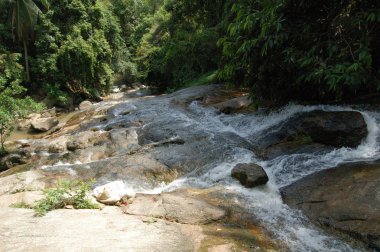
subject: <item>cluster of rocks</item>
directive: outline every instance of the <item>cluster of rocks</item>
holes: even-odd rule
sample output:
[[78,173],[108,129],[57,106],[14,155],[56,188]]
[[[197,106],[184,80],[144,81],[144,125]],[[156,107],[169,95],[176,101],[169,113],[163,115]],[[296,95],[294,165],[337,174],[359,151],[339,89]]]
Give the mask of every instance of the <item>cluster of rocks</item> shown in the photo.
[[[40,146],[34,145],[30,152],[47,151],[53,154],[51,160],[47,157],[41,158],[39,165],[52,165],[55,157],[72,164],[69,171],[65,166],[53,166],[49,172],[49,176],[78,177],[83,179],[92,178],[101,178],[101,183],[125,178],[136,184],[146,184],[152,188],[162,182],[171,182],[179,176],[185,174],[216,160],[231,146],[238,146],[254,151],[259,158],[270,159],[286,154],[324,151],[339,147],[357,147],[366,137],[368,132],[366,123],[361,113],[352,111],[329,112],[319,110],[296,114],[287,120],[264,131],[258,138],[248,140],[229,132],[217,132],[213,136],[214,145],[210,144],[209,135],[204,132],[189,130],[181,117],[159,116],[164,110],[145,111],[136,108],[141,104],[122,104],[113,108],[105,108],[101,115],[88,100],[79,105],[79,112],[66,123],[69,134],[56,135]],[[328,170],[312,175],[282,189],[283,199],[289,206],[303,210],[312,221],[328,229],[347,234],[368,244],[371,248],[379,250],[380,233],[378,191],[380,175],[376,165],[364,168],[343,168]],[[206,223],[224,218],[225,212],[193,197],[183,196],[175,194],[163,194],[159,195],[138,195],[132,204],[128,204],[124,210],[127,214],[158,218],[187,224]],[[118,181],[95,188],[93,196],[98,202],[109,205],[113,205],[119,202],[128,202],[135,197],[135,193],[127,188],[123,182]],[[246,164],[240,163],[231,170],[231,176],[248,188],[264,185],[268,182],[268,177],[263,168],[253,163]],[[30,115],[24,127],[40,131],[47,131],[59,125],[54,110],[37,115]],[[214,101],[209,104],[224,113],[231,113],[249,108],[252,102],[245,95],[225,101]],[[202,92],[192,89],[168,95],[175,106],[186,105],[175,101],[203,100],[205,92],[216,93],[221,86],[204,87]],[[14,155],[2,159],[1,163],[8,167],[26,162],[22,155]],[[103,120],[108,122],[103,131],[93,127]],[[17,201],[31,195],[16,191]],[[123,121],[113,120],[117,116],[123,117]],[[85,163],[73,164],[77,161]]]
[[[66,250],[78,249],[83,250],[108,250],[111,246],[114,250],[149,251],[152,247],[159,251],[199,251],[205,235],[200,225],[220,220],[226,216],[225,210],[183,192],[167,193],[159,195],[150,195],[138,194],[133,204],[124,204],[120,207],[109,206],[121,201],[127,196],[135,197],[134,191],[131,196],[123,182],[117,181],[95,188],[93,193],[100,202],[107,203],[107,206],[102,206],[102,211],[89,209],[75,210],[60,209],[50,212],[42,218],[33,217],[34,213],[32,209],[10,208],[8,206],[23,205],[31,206],[45,197],[41,190],[46,187],[45,177],[40,171],[31,171],[0,178],[0,230],[3,230],[0,245],[0,251],[10,251],[19,250],[36,251],[45,250],[51,247],[52,237],[54,241],[54,245]],[[144,243],[139,239],[143,236]]]
[[57,109],[53,108],[39,113],[33,113],[27,116],[27,118],[19,121],[17,128],[20,130],[30,130],[38,132],[44,132],[48,131],[59,124],[59,121],[56,116],[56,110]]
[[[33,132],[46,132],[50,130],[51,130],[59,125],[59,121],[57,117],[57,111],[55,107],[44,111],[40,113],[33,113],[28,115],[26,119],[22,119],[18,121],[17,128],[19,130],[29,130]],[[87,100],[82,102],[78,105],[79,110],[85,110],[91,107],[92,106],[92,102]],[[64,125],[60,125],[61,128]]]
[[[292,184],[281,189],[282,198],[290,207],[302,210],[314,223],[343,238],[351,237],[362,242],[371,249],[375,251],[380,251],[380,199],[379,195],[380,181],[380,161],[373,162],[363,162],[346,164],[312,174]],[[279,125],[268,130],[257,142],[256,153],[263,158],[272,158],[282,155],[294,153],[313,152],[339,147],[347,147],[356,148],[367,136],[368,132],[366,123],[361,113],[352,111],[330,112],[316,110],[296,115]],[[263,168],[255,164],[238,164],[231,170],[231,176],[239,180],[241,184],[248,188],[266,184],[268,178]]]

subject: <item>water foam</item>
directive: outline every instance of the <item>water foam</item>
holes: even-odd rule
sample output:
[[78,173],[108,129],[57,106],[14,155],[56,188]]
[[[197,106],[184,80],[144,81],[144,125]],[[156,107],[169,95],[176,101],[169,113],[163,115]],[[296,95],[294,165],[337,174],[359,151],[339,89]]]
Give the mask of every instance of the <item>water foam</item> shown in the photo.
[[[334,111],[359,111],[363,116],[367,124],[368,136],[357,148],[339,148],[320,153],[284,155],[267,161],[260,160],[251,152],[247,150],[236,148],[234,152],[226,157],[223,162],[210,164],[200,171],[195,171],[169,184],[163,184],[152,190],[142,191],[146,193],[158,193],[172,191],[176,189],[189,186],[191,187],[206,188],[218,185],[224,186],[227,192],[235,196],[237,200],[258,218],[268,229],[274,233],[276,238],[286,242],[292,251],[354,251],[350,246],[334,238],[327,235],[308,221],[300,211],[291,209],[283,203],[278,189],[317,171],[336,166],[341,163],[362,160],[371,160],[379,158],[380,114],[376,112],[356,110],[350,107],[318,105],[314,106],[289,105],[278,111],[269,114],[241,115],[231,115],[219,114],[215,109],[201,107],[196,101],[190,105],[193,117],[185,116],[188,123],[190,119],[193,126],[210,133],[217,132],[231,132],[247,139],[253,137],[261,132],[282,122],[296,114],[315,110]],[[238,163],[248,163],[253,162],[262,166],[268,174],[270,181],[267,185],[252,189],[244,188],[230,177],[231,169]]]

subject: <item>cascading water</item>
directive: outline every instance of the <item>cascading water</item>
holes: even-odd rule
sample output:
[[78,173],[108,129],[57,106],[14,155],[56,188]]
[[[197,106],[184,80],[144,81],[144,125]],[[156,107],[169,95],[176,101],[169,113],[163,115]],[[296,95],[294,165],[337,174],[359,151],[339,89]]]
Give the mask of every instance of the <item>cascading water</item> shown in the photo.
[[[337,106],[311,106],[289,105],[278,111],[268,115],[263,113],[226,115],[219,113],[216,109],[203,107],[197,102],[192,102],[188,107],[176,106],[176,102],[194,96],[192,89],[183,93],[179,92],[166,96],[156,97],[151,99],[135,98],[116,103],[114,107],[109,110],[111,117],[106,123],[102,122],[91,126],[100,130],[104,130],[113,125],[128,124],[137,121],[142,121],[142,126],[137,128],[143,132],[152,128],[158,130],[168,139],[179,136],[183,137],[190,134],[189,138],[199,137],[203,144],[208,144],[210,148],[202,149],[202,146],[194,145],[201,151],[212,151],[214,147],[218,153],[205,153],[213,158],[204,158],[200,164],[192,166],[186,175],[168,184],[164,184],[155,188],[150,187],[144,188],[133,180],[125,181],[137,191],[144,193],[154,193],[167,192],[186,187],[209,188],[216,186],[221,186],[225,188],[225,192],[232,196],[236,202],[261,221],[262,225],[273,234],[273,238],[283,241],[291,251],[355,251],[348,244],[328,235],[309,221],[300,211],[291,209],[281,201],[280,188],[318,171],[336,166],[341,163],[347,162],[376,159],[380,157],[380,147],[379,143],[380,131],[380,113],[368,110]],[[363,116],[367,124],[369,135],[356,149],[347,148],[329,149],[314,153],[292,154],[279,156],[265,161],[257,157],[246,145],[253,144],[254,140],[268,129],[281,123],[298,113],[310,112],[314,110],[337,111],[359,111]],[[246,189],[231,177],[231,170],[237,163],[252,163],[262,165],[269,177],[269,182],[264,186],[251,189]],[[171,149],[160,149],[160,151],[173,151],[163,157],[170,161],[170,155],[186,156],[186,149],[174,147]],[[56,165],[41,167],[46,170],[63,169],[75,169],[74,165],[58,163]],[[91,165],[92,161],[90,157],[86,165]],[[228,140],[232,134],[234,141]],[[221,145],[227,145],[222,148],[216,149]],[[217,142],[222,139],[228,139],[223,142]],[[152,140],[157,136],[153,134]]]
[[[156,193],[174,190],[183,187],[191,187],[206,188],[218,185],[224,186],[229,193],[235,196],[236,200],[259,219],[267,229],[273,232],[274,236],[288,245],[291,251],[355,251],[349,245],[326,234],[307,220],[300,211],[291,209],[283,203],[279,192],[280,188],[317,171],[336,166],[340,163],[363,160],[372,160],[380,157],[378,140],[380,132],[379,130],[380,114],[375,112],[356,110],[362,114],[367,124],[369,135],[356,149],[346,148],[340,148],[321,153],[294,154],[280,156],[270,160],[264,161],[256,157],[254,153],[246,149],[237,147],[224,155],[223,161],[209,164],[201,169],[194,171],[171,183],[152,190],[145,191],[145,193]],[[194,101],[190,106],[192,116],[184,115],[175,115],[186,119],[189,124],[210,134],[211,136],[217,132],[231,132],[240,136],[247,140],[253,139],[263,131],[285,120],[295,114],[314,110],[337,111],[353,111],[351,107],[325,106],[308,106],[290,105],[275,113],[268,115],[232,115],[218,114],[216,110],[202,107]],[[231,177],[231,169],[238,163],[250,163],[251,161],[262,166],[268,174],[269,178],[268,184],[259,188],[249,189],[244,188]]]

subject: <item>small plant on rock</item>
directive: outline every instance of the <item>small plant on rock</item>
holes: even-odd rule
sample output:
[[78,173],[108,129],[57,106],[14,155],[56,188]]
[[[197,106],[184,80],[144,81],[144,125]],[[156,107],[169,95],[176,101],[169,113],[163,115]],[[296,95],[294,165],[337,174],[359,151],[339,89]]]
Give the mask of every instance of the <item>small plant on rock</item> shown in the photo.
[[23,202],[19,202],[17,203],[11,204],[10,207],[17,208],[21,208],[30,209],[33,207]]
[[68,180],[58,181],[57,187],[55,188],[45,190],[44,192],[46,196],[45,199],[38,201],[34,208],[35,212],[35,216],[44,216],[46,213],[55,209],[59,209],[71,206],[75,209],[99,209],[99,205],[93,203],[88,199],[87,194],[92,188],[94,181],[86,182],[82,180],[76,180],[72,181]]

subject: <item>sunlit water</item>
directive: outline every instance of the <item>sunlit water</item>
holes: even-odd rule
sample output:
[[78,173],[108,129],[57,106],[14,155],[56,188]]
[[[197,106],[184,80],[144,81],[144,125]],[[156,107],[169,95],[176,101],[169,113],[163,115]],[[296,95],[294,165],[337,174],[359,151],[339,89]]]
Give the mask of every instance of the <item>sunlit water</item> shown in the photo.
[[[218,186],[224,187],[227,193],[233,195],[234,199],[248,211],[253,213],[274,236],[285,243],[291,251],[354,251],[349,245],[328,235],[308,221],[300,211],[291,209],[283,203],[280,194],[280,188],[318,171],[336,166],[342,163],[347,162],[376,159],[380,157],[379,141],[380,129],[380,114],[376,112],[337,106],[311,106],[289,105],[279,111],[269,114],[245,114],[225,115],[212,108],[204,108],[196,102],[191,103],[187,111],[170,106],[168,100],[159,98],[155,99],[125,101],[109,111],[114,118],[106,124],[98,124],[98,128],[103,129],[112,124],[138,119],[145,121],[144,128],[149,124],[153,117],[161,118],[163,114],[167,116],[166,120],[174,119],[184,127],[189,127],[210,136],[209,141],[213,142],[213,137],[216,133],[227,132],[238,135],[250,142],[266,130],[286,120],[297,113],[307,112],[315,110],[336,111],[359,111],[363,115],[368,127],[369,136],[356,148],[339,148],[322,153],[285,155],[264,161],[257,157],[252,151],[239,147],[235,147],[222,154],[222,160],[212,162],[191,172],[169,184],[163,184],[155,189],[150,188],[142,189],[140,185],[132,185],[137,191],[145,193],[156,193],[167,192],[186,187],[207,188]],[[251,163],[256,163],[262,166],[269,176],[269,182],[264,186],[251,189],[244,188],[235,180],[231,178],[231,170],[237,163]],[[64,166],[70,171],[71,164],[57,163],[57,165],[42,167],[44,169],[52,169]],[[120,114],[127,110],[136,111],[128,115]]]
[[[210,164],[205,168],[192,172],[186,176],[157,188],[145,191],[145,193],[156,193],[172,191],[179,188],[188,187],[208,188],[218,185],[224,186],[228,192],[235,196],[235,200],[260,219],[264,226],[274,234],[276,238],[286,243],[291,251],[355,251],[350,246],[328,235],[312,224],[304,217],[300,211],[291,209],[282,202],[279,189],[315,172],[336,166],[340,163],[363,160],[372,160],[380,157],[378,140],[379,132],[380,113],[358,110],[365,118],[369,134],[362,144],[355,149],[347,148],[340,148],[321,154],[298,154],[286,155],[265,161],[258,158],[251,151],[237,147],[229,153],[225,153],[225,162]],[[185,118],[192,127],[197,127],[212,134],[216,132],[232,132],[246,139],[253,139],[263,131],[283,121],[297,113],[321,109],[327,111],[348,111],[355,110],[348,107],[328,106],[308,106],[290,105],[275,113],[268,115],[229,115],[219,114],[213,109],[200,107],[197,103],[191,103],[190,108],[196,116],[190,117],[183,115],[177,115]],[[269,177],[269,181],[267,185],[251,189],[247,189],[231,178],[231,170],[238,163],[251,163],[257,163],[265,169]]]

